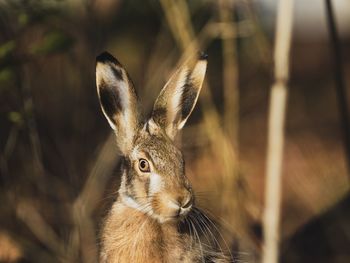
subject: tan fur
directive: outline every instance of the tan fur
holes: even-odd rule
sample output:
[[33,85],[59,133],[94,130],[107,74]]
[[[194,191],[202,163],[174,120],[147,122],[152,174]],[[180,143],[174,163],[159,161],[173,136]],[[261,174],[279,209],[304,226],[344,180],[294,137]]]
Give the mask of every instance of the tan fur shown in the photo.
[[211,228],[213,224],[204,213],[195,207],[193,190],[185,174],[184,163],[182,152],[174,145],[174,138],[178,130],[181,129],[194,108],[204,79],[206,67],[206,58],[201,58],[191,66],[186,64],[177,71],[162,90],[155,103],[151,118],[145,121],[139,120],[139,113],[136,93],[131,81],[122,65],[111,55],[105,52],[97,58],[96,80],[99,98],[103,112],[117,136],[117,143],[123,157],[122,168],[122,177],[118,199],[114,204],[104,224],[101,240],[101,262],[109,263],[124,262],[144,262],[148,263],[173,262],[227,262],[226,257],[218,248],[218,244]]
[[113,207],[105,223],[103,230],[102,242],[103,244],[101,258],[101,262],[117,263],[118,262],[143,262],[147,263],[176,262],[193,262],[200,257],[198,248],[193,246],[190,250],[191,242],[188,236],[180,235],[177,230],[176,223],[164,224],[160,224],[155,220],[146,215],[131,208],[124,206],[121,202],[116,202]]

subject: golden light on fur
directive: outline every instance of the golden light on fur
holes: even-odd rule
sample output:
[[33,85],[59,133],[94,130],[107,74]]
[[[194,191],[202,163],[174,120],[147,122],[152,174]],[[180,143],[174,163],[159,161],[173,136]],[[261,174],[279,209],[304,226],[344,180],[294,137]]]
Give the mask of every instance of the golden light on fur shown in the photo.
[[182,128],[190,115],[197,101],[204,78],[207,64],[206,57],[202,57],[193,63],[186,63],[176,71],[161,91],[154,105],[150,119],[143,121],[139,119],[137,96],[126,71],[118,61],[111,55],[106,52],[97,57],[96,80],[98,93],[102,110],[116,135],[117,143],[123,155],[122,178],[118,197],[107,217],[102,232],[101,262],[202,262],[208,260],[212,262],[226,262],[226,258],[215,238],[212,221],[202,211],[195,207],[193,191],[185,174],[184,161],[181,151],[175,146],[173,141],[178,130]]

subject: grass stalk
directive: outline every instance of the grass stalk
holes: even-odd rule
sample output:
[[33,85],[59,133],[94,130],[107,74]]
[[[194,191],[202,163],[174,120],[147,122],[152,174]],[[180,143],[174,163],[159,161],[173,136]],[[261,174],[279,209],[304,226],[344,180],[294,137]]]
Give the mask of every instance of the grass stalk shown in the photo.
[[329,36],[331,44],[333,55],[333,71],[335,83],[336,92],[338,103],[338,109],[340,117],[343,132],[343,136],[347,165],[349,180],[350,178],[350,133],[349,116],[349,112],[347,99],[346,82],[345,84],[343,65],[344,64],[341,49],[341,44],[339,39],[338,32],[336,24],[336,18],[333,9],[332,0],[325,0],[327,20],[328,26]]
[[[236,34],[232,34],[226,31],[222,31],[221,35],[222,45],[223,73],[223,79],[224,103],[225,107],[224,114],[224,126],[229,138],[232,140],[233,145],[237,148],[238,144],[238,135],[239,103],[238,80],[238,67],[237,62],[236,39]],[[235,24],[233,20],[233,12],[234,2],[226,0],[219,0],[219,19],[222,24],[227,25],[235,30]]]
[[[203,123],[208,137],[210,141],[211,150],[216,157],[218,162],[218,166],[222,167],[218,173],[219,188],[222,195],[220,202],[221,210],[221,221],[226,221],[230,223],[227,229],[231,232],[227,237],[232,240],[233,236],[238,236],[249,243],[255,243],[248,227],[250,219],[247,213],[245,205],[247,194],[246,189],[242,189],[238,170],[236,145],[233,144],[231,139],[221,124],[222,115],[215,106],[212,95],[207,82],[205,82],[200,98],[203,114]],[[232,132],[237,132],[238,128],[238,100],[237,85],[230,82],[237,82],[237,75],[232,78],[231,74],[237,70],[235,54],[235,46],[231,47],[232,43],[237,35],[232,20],[224,10],[223,21],[209,20],[198,36],[195,36],[186,1],[176,1],[170,2],[177,7],[170,8],[169,0],[161,0],[164,13],[172,33],[185,35],[191,37],[184,37],[174,36],[174,39],[189,42],[178,43],[179,47],[182,48],[182,55],[180,62],[189,57],[194,55],[200,48],[206,49],[209,44],[216,38],[223,38],[228,41],[224,44],[226,47],[223,55],[226,62],[224,66],[224,81],[227,87],[226,95],[231,97],[229,101],[226,101],[228,107],[234,107],[230,116],[234,115],[233,120],[229,120],[235,130]],[[178,20],[183,21],[183,26],[179,26]],[[234,94],[230,94],[232,89],[235,89]],[[176,14],[174,10],[180,10]],[[224,9],[228,4],[226,1]],[[225,57],[230,55],[230,59]]]
[[264,238],[263,263],[274,263],[278,262],[279,252],[279,236],[280,218],[282,167],[284,136],[284,129],[286,110],[286,104],[288,93],[287,84],[289,76],[289,57],[292,31],[293,11],[293,0],[280,0],[278,4],[277,15],[277,21],[275,39],[275,49],[274,53],[275,67],[275,81],[271,89],[269,111],[268,134],[267,156],[266,167],[265,206],[263,222]]
[[94,211],[101,200],[108,181],[118,161],[116,152],[115,135],[111,133],[102,146],[98,154],[97,159],[93,166],[86,182],[81,192],[75,201],[72,207],[72,211],[75,224],[75,228],[71,236],[70,253],[78,253],[80,247],[81,257],[82,257],[84,262],[98,262],[97,249],[95,245],[97,240],[92,216]]

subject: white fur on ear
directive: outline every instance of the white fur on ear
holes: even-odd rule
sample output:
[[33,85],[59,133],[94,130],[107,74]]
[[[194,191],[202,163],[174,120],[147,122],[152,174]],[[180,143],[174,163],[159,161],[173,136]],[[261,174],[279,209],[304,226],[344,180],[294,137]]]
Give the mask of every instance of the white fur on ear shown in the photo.
[[[101,98],[100,91],[100,87],[102,88],[103,85],[107,85],[112,86],[114,85],[113,81],[110,67],[104,64],[97,62],[96,69],[96,86],[98,87],[97,90],[99,98]],[[103,113],[112,129],[116,131],[116,127],[114,122],[107,113],[104,107],[101,104],[101,108]]]
[[122,152],[125,152],[131,149],[131,145],[139,123],[138,116],[138,109],[136,92],[128,75],[123,67],[113,56],[106,52],[104,52],[96,58],[96,85],[102,111],[111,127],[115,132],[117,136],[117,142],[119,147]]
[[[190,115],[194,108],[197,102],[199,96],[200,90],[201,90],[205,75],[206,72],[207,62],[206,60],[199,60],[197,64],[196,64],[194,68],[191,76],[193,83],[193,89],[195,89],[195,97],[192,103],[191,102],[192,106],[189,111],[186,117],[182,116],[184,117],[180,123],[179,121],[177,128],[178,130],[182,129]],[[182,92],[185,92],[184,88]],[[181,106],[180,104],[179,107]]]
[[155,103],[152,114],[152,118],[166,133],[172,140],[179,129],[182,129],[193,109],[196,103],[204,80],[207,63],[207,56],[204,55],[193,64],[186,63],[176,71],[165,85],[158,97]]
[[179,74],[178,78],[172,91],[172,95],[169,96],[169,103],[167,107],[166,123],[172,124],[174,125],[168,125],[164,128],[167,134],[172,134],[174,129],[176,125],[174,122],[178,113],[181,108],[181,102],[183,94],[183,88],[186,84],[186,77],[188,73],[188,69],[187,68],[183,68]]

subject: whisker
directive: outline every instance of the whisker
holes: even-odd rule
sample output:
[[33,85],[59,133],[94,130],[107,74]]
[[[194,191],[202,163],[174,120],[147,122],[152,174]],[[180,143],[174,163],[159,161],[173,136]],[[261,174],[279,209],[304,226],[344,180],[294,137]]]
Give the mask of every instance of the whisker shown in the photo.
[[224,244],[226,247],[230,255],[230,258],[233,259],[233,256],[229,247],[226,241],[218,228],[215,224],[206,214],[202,212],[199,208],[195,207],[194,210],[195,211],[196,211],[204,216],[207,220],[216,230],[222,240],[223,240]]
[[136,198],[141,198],[139,199],[148,198],[152,198],[156,196],[154,195],[150,195],[140,196],[136,195],[136,196],[133,197]]
[[193,238],[192,233],[191,226],[188,221],[190,219],[186,218],[185,217],[185,222],[188,227],[190,234],[189,233],[190,239],[190,247],[192,251],[193,244],[194,242],[193,243]]
[[205,237],[209,244],[210,246],[211,242],[208,237],[207,232],[204,231],[201,225],[201,222],[198,220],[200,219],[195,216],[193,216],[193,218],[196,222],[196,226],[197,224],[199,228],[202,233]]
[[211,230],[207,223],[205,218],[202,214],[202,213],[197,214],[199,215],[204,225],[204,226],[210,234],[216,244],[216,245],[220,250],[224,255],[224,252],[219,242],[216,237]]
[[105,201],[109,199],[116,198],[118,195],[118,191],[112,191],[114,192],[110,193],[105,197],[100,199],[99,201],[101,202]]
[[[204,262],[204,258],[203,251],[202,243],[201,242],[197,231],[193,222],[191,221],[193,220],[190,220],[190,222],[193,227],[194,232],[196,237],[197,237],[200,248],[202,262]],[[191,218],[190,216],[189,219],[192,219]]]
[[[209,215],[220,223],[220,225],[222,225],[224,227],[229,229],[230,228],[230,224],[227,221],[222,218],[218,218],[217,216],[213,215],[214,214],[207,209],[202,209],[204,208],[198,210],[202,210],[206,213],[203,213]],[[233,232],[231,231],[230,231],[231,233]]]

